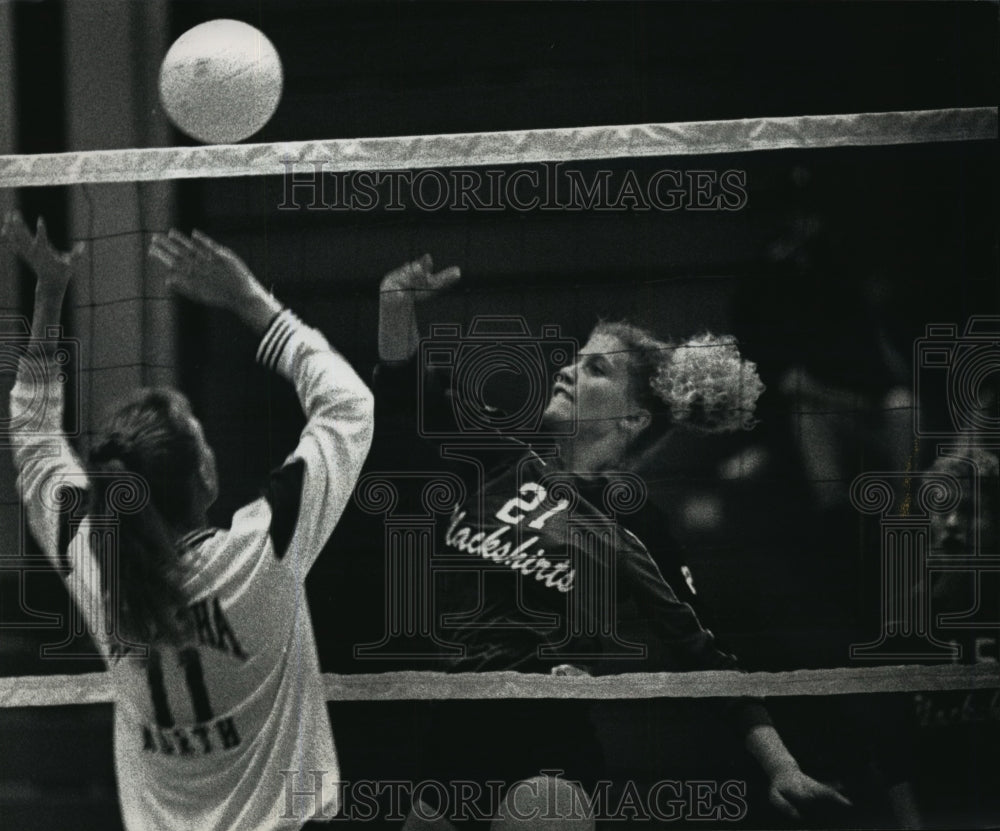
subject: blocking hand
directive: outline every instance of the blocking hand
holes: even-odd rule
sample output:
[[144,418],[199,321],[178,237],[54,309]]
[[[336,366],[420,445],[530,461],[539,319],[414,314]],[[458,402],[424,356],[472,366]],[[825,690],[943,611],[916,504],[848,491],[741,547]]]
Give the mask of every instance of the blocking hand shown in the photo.
[[155,234],[149,249],[149,255],[159,261],[167,270],[166,284],[191,300],[207,305],[239,312],[244,304],[266,293],[249,268],[234,252],[195,230],[190,237],[172,228],[166,235]]
[[44,292],[61,295],[65,290],[83,258],[86,245],[82,242],[76,243],[70,251],[64,252],[54,247],[48,238],[46,224],[42,217],[38,218],[34,235],[28,228],[20,212],[12,211],[5,216],[3,224],[0,228],[0,241],[16,254],[26,261],[35,273],[38,281],[38,289]]
[[433,272],[433,261],[431,255],[426,254],[419,259],[406,264],[388,273],[381,282],[380,291],[382,300],[406,299],[421,301],[456,283],[461,277],[460,267],[453,266],[438,272]]
[[769,799],[776,808],[790,818],[799,819],[802,813],[810,813],[820,809],[825,805],[851,808],[853,803],[835,789],[816,780],[795,767],[782,769],[772,778],[769,789]]

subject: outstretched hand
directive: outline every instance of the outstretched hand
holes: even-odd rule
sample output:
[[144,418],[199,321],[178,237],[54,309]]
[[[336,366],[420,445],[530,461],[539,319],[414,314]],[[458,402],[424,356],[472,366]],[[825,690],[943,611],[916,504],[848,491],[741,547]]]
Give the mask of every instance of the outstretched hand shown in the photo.
[[802,812],[810,813],[824,806],[838,806],[849,809],[853,805],[847,798],[835,789],[816,780],[804,773],[797,767],[786,767],[775,774],[771,781],[769,789],[769,798],[772,804],[785,815],[794,819],[800,819]]
[[35,273],[38,281],[38,289],[45,293],[61,295],[66,289],[84,255],[85,247],[83,242],[76,243],[70,251],[64,252],[54,247],[48,237],[45,221],[42,217],[38,218],[34,235],[29,229],[19,211],[8,212],[0,229],[0,242],[26,261]]
[[437,272],[433,272],[433,261],[429,253],[388,273],[380,283],[379,327],[379,359],[384,362],[403,362],[412,359],[417,350],[419,337],[415,304],[430,297],[458,281],[461,275],[460,268],[455,266]]
[[263,290],[246,264],[233,252],[198,231],[188,236],[172,228],[167,234],[155,234],[149,249],[149,255],[165,266],[167,273],[166,284],[192,300],[210,306],[235,310],[250,297]]
[[166,285],[196,302],[234,312],[256,333],[261,334],[282,307],[257,280],[247,265],[235,253],[198,231],[194,231],[190,237],[172,228],[167,234],[155,234],[148,253],[159,262],[167,269]]
[[431,255],[426,254],[419,259],[404,265],[388,273],[383,279],[380,286],[382,300],[407,299],[421,301],[456,283],[461,278],[461,269],[456,266],[449,267],[437,272],[433,272],[433,261]]

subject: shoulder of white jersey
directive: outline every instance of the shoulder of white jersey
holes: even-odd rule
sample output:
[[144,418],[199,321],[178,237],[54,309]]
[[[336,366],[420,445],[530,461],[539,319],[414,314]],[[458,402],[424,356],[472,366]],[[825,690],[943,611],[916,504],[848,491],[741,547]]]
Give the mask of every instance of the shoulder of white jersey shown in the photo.
[[231,527],[218,542],[223,543],[226,547],[245,551],[254,550],[266,538],[276,559],[281,560],[286,554],[299,518],[305,481],[305,461],[298,457],[291,457],[286,463],[271,472],[267,478],[260,497],[243,507],[234,515]]

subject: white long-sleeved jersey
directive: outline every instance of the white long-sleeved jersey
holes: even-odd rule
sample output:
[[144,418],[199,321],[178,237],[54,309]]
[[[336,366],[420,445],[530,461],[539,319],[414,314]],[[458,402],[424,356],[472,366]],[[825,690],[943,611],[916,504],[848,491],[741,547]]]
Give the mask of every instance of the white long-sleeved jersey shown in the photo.
[[[100,565],[108,537],[102,519],[88,516],[68,524],[66,505],[83,504],[88,478],[68,442],[60,434],[63,406],[61,386],[23,359],[11,397],[12,433],[19,488],[32,532],[65,581],[108,665],[115,687],[115,759],[123,818],[128,831],[239,831],[298,828],[304,821],[336,814],[339,773],[303,584],[307,573],[333,530],[349,498],[371,443],[373,399],[365,384],[319,332],[305,326],[287,309],[275,319],[261,341],[256,359],[293,382],[308,420],[295,450],[270,477],[263,496],[238,511],[229,530],[208,529],[188,535],[181,543],[193,636],[182,648],[152,644],[144,661],[114,631],[114,610]],[[57,496],[59,488],[75,490],[77,499]]]

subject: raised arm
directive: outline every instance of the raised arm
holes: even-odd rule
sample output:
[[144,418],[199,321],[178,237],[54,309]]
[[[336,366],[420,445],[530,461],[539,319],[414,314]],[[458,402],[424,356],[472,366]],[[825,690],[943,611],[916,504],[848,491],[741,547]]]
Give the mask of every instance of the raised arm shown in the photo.
[[408,263],[383,277],[380,287],[379,325],[378,340],[379,360],[384,363],[402,363],[411,360],[416,354],[419,338],[416,304],[458,281],[461,275],[459,267],[450,267],[435,273],[431,256],[427,254],[418,260]]
[[[451,267],[435,273],[430,255],[425,255],[420,259],[404,265],[386,274],[380,285],[378,344],[379,362],[375,369],[372,386],[376,397],[376,431],[379,437],[375,443],[376,465],[394,469],[402,458],[411,458],[415,434],[418,403],[436,421],[449,418],[450,409],[437,379],[416,365],[415,359],[420,338],[417,317],[417,304],[433,296],[460,278],[459,267]],[[420,389],[427,393],[421,399]]]
[[[263,288],[240,257],[197,231],[189,238],[175,231],[155,237],[149,252],[168,268],[168,282],[183,294],[206,304],[227,309],[237,315],[261,340],[257,353],[258,361],[293,383],[307,420],[297,446],[280,468],[271,474],[265,490],[270,535],[278,557],[303,578],[329,538],[348,501],[371,444],[374,400],[369,390],[342,356],[331,348],[321,332],[306,326]],[[264,509],[256,503],[243,510]]]
[[44,217],[38,217],[35,235],[30,232],[19,212],[13,211],[6,215],[0,234],[0,239],[32,268],[37,278],[31,334],[33,348],[38,349],[46,340],[47,330],[60,324],[62,307],[66,291],[85,250],[84,243],[77,243],[70,252],[63,252],[54,248],[48,238]]
[[82,492],[86,486],[86,475],[63,433],[63,385],[58,378],[66,371],[54,358],[59,340],[51,335],[59,325],[66,291],[84,251],[81,243],[67,253],[56,250],[49,241],[43,218],[38,219],[36,231],[33,235],[18,212],[10,212],[5,218],[0,233],[0,240],[30,266],[36,277],[31,335],[25,354],[20,359],[16,384],[11,392],[11,434],[18,487],[32,532],[43,551],[54,565],[59,566],[60,532],[63,526],[56,490],[65,484]]
[[258,337],[262,336],[283,307],[257,280],[243,261],[231,251],[216,243],[197,230],[189,237],[172,229],[167,235],[155,234],[149,250],[150,255],[166,267],[166,285],[198,303],[232,312]]

